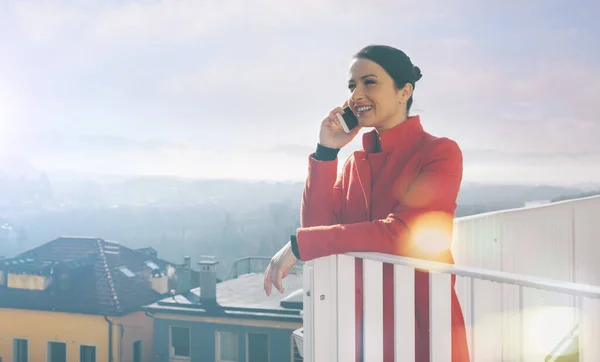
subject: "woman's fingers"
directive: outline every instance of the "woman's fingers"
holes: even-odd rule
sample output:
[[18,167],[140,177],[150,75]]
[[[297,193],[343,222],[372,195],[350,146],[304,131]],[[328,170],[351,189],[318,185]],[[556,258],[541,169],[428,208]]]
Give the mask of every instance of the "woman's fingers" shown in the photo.
[[284,293],[284,289],[282,284],[283,274],[284,274],[282,269],[280,268],[279,267],[277,273],[275,273],[275,279],[274,284],[278,291],[283,294]]
[[271,296],[273,285],[280,293],[284,293],[284,289],[282,284],[282,280],[285,276],[284,277],[284,272],[280,266],[276,266],[272,261],[268,266],[265,272],[264,279],[264,286],[263,286],[267,296]]
[[270,263],[267,267],[267,268],[264,275],[264,290],[267,296],[270,296],[271,293],[270,280],[271,265]]
[[336,114],[338,113],[343,115],[346,112],[344,112],[342,107],[336,107],[336,108],[332,110],[329,114],[329,117],[337,118]]
[[335,126],[341,130],[341,125],[337,117],[338,113],[342,115],[345,113],[342,107],[337,107],[333,109],[332,109],[325,119],[323,120],[322,125],[328,125]]
[[336,112],[336,110],[335,110],[330,113],[328,117],[330,124],[335,125],[341,129],[341,125],[339,120],[337,117],[337,113],[338,113],[343,115],[343,111],[342,109],[338,107]]
[[276,267],[269,264],[265,273],[264,280],[264,289],[267,296],[270,296],[272,292],[273,286],[282,294],[283,294],[285,290],[282,283],[283,279],[288,275],[281,267]]

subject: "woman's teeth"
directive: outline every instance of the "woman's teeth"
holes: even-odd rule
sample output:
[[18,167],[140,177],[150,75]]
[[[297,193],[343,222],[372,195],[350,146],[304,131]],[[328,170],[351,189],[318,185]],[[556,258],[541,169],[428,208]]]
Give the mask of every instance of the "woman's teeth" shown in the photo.
[[371,107],[373,106],[359,106],[361,107],[357,107],[357,111],[360,112],[365,112],[373,108]]

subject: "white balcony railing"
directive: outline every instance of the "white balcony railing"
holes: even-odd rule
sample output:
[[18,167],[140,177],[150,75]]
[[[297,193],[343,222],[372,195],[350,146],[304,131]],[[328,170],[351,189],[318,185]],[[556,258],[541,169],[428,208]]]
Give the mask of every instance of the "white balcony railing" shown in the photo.
[[[457,275],[457,282],[467,286],[459,297],[467,325],[471,361],[544,361],[559,341],[577,325],[579,332],[579,361],[600,362],[600,287],[569,283],[496,271],[456,266],[409,258],[373,253],[352,253],[321,258],[304,265],[304,309],[303,352],[304,360],[309,362],[356,361],[355,328],[355,258],[363,259],[363,327],[362,340],[364,361],[373,362],[383,361],[383,322],[386,317],[383,313],[383,264],[392,264],[394,272],[394,341],[395,361],[415,361],[414,288],[414,269],[430,271],[430,361],[451,362],[451,275]],[[479,318],[475,318],[478,301],[493,298],[493,293],[486,294],[490,288],[499,288],[513,293],[503,293],[498,303],[504,304],[498,316],[492,311],[487,315],[478,314]],[[562,305],[531,304],[530,291],[566,295]],[[548,300],[556,301],[556,296]]]

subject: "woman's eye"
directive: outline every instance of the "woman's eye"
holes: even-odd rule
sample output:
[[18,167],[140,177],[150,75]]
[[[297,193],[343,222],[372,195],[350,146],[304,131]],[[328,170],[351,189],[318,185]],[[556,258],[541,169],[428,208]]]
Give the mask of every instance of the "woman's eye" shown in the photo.
[[349,90],[351,90],[355,88],[355,85],[353,84],[349,84],[348,87]]
[[367,85],[375,84],[375,81],[373,80],[366,80],[365,83]]

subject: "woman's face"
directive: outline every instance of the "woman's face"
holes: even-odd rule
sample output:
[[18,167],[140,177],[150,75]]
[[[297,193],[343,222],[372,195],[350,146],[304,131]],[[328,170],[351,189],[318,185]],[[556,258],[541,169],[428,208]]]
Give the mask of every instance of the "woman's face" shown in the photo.
[[412,91],[412,87],[409,83],[403,89],[397,89],[393,79],[379,64],[367,59],[358,58],[353,60],[349,72],[349,78],[348,85],[350,92],[348,103],[351,108],[356,115],[362,127],[374,127],[379,131],[384,131],[393,127],[406,119],[406,103]]

